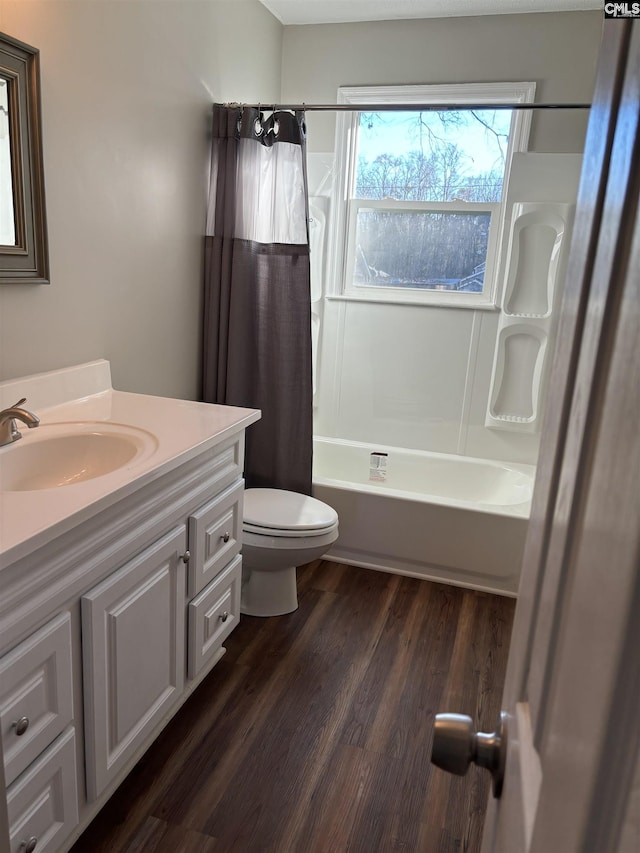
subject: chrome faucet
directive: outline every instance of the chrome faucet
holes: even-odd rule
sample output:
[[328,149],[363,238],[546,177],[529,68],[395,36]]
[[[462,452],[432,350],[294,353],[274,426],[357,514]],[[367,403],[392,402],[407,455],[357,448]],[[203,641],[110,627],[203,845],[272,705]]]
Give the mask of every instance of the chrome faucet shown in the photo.
[[20,420],[30,429],[38,426],[40,422],[39,418],[28,410],[21,408],[22,404],[26,402],[26,398],[22,398],[14,405],[4,410],[0,411],[0,447],[15,441],[23,437],[17,427],[16,420]]

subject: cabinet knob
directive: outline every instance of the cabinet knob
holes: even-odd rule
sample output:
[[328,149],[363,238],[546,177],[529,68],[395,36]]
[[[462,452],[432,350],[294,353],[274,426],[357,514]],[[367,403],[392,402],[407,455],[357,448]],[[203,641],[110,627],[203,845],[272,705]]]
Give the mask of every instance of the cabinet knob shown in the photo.
[[224,543],[227,543],[230,539],[230,534],[229,532],[225,532],[222,537],[221,537]]
[[26,841],[22,841],[19,849],[25,851],[25,853],[33,853],[37,845],[38,840],[36,836],[32,836]]
[[229,616],[229,612],[225,611],[220,615],[220,618],[223,623],[226,622]]
[[29,726],[30,722],[28,717],[24,716],[13,723],[17,737],[18,736],[22,736],[27,730]]
[[191,558],[190,551],[187,550],[182,556],[182,561],[186,564],[188,564]]

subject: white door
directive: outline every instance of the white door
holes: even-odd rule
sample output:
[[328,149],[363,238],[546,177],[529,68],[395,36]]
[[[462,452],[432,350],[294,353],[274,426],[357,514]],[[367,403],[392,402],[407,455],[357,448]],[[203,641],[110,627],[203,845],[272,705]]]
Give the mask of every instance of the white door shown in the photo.
[[636,771],[640,726],[640,225],[638,201],[640,174],[640,22],[613,20],[606,25],[587,139],[575,230],[533,505],[503,703],[508,719],[506,774],[501,798],[489,803],[483,853],[602,853],[624,849],[638,802],[628,799]]
[[501,798],[489,798],[482,853],[625,853],[640,850],[640,113],[640,21],[613,20],[605,24],[597,83],[589,122],[576,219],[549,394],[502,707],[507,716],[506,765]]

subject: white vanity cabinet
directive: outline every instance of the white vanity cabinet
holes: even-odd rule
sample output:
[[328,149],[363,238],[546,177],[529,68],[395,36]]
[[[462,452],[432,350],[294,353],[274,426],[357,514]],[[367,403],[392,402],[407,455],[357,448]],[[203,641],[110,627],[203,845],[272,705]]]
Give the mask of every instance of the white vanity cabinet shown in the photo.
[[10,839],[0,837],[0,851],[61,853],[66,852],[185,700],[225,652],[222,643],[239,621],[244,438],[245,418],[241,425],[169,469],[123,491],[118,498],[0,570],[0,718]]

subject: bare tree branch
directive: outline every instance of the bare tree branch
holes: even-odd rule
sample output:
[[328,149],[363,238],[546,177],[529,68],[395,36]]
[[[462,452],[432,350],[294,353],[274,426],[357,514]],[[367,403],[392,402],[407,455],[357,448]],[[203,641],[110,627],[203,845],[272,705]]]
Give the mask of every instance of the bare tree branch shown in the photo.
[[508,143],[508,135],[499,133],[489,124],[480,117],[475,111],[471,110],[470,112],[477,121],[488,131],[494,136],[500,152],[502,162],[505,163],[505,153],[502,146],[502,141],[504,138]]

